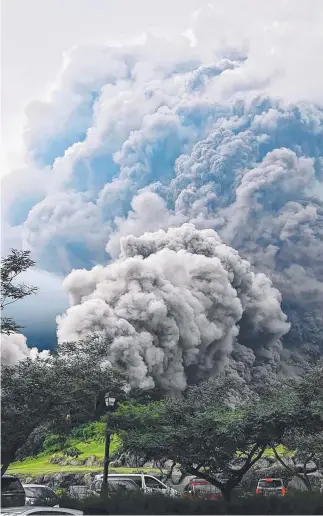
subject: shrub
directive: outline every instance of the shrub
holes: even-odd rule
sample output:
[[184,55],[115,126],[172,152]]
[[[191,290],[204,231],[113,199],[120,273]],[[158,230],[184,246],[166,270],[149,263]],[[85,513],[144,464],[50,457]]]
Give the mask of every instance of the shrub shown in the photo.
[[68,448],[63,451],[63,455],[69,457],[77,458],[78,456],[82,454],[81,450],[76,447],[70,447],[72,448]]
[[51,434],[47,435],[43,443],[43,444],[42,448],[45,453],[49,453],[52,454],[62,450],[64,448],[66,441],[66,437],[61,435],[55,434]]
[[74,439],[87,442],[91,441],[104,442],[105,436],[106,426],[104,422],[92,422],[80,426],[74,429],[71,434]]
[[277,515],[281,514],[316,515],[323,514],[323,493],[297,493],[288,495],[284,497],[266,497],[256,496],[234,497],[228,505],[224,501],[218,502],[208,500],[186,499],[172,498],[158,494],[154,495],[145,495],[140,492],[136,493],[130,492],[120,492],[107,497],[91,497],[84,500],[77,500],[65,497],[60,498],[60,506],[78,509],[83,511],[85,515],[124,514],[236,514],[248,514]]
[[66,498],[67,494],[67,489],[65,488],[60,487],[55,490],[55,491],[58,497],[60,497],[62,500]]

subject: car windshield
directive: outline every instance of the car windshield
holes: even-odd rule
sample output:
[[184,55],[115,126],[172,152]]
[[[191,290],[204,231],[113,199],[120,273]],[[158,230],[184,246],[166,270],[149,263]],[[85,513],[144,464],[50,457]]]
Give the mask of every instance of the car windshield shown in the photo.
[[48,488],[44,487],[39,487],[35,486],[31,487],[29,486],[24,487],[24,489],[27,496],[28,497],[32,498],[47,497],[51,497],[51,498],[56,495]]
[[155,478],[149,476],[145,476],[145,483],[146,487],[156,489],[160,489],[164,490],[165,488],[165,486]]
[[133,483],[137,485],[137,487],[141,488],[142,486],[142,479],[140,475],[129,478],[112,477],[108,477],[108,482],[111,483],[122,482],[126,481],[128,483]]
[[122,489],[122,488],[126,489],[130,489],[133,490],[138,488],[137,484],[131,480],[130,479],[128,480],[110,480],[109,483],[110,484],[114,485],[117,489]]
[[258,486],[258,487],[263,488],[280,488],[283,486],[282,481],[281,479],[263,479],[259,481]]
[[[126,489],[135,490],[139,489],[139,486],[134,480],[130,479],[120,479],[114,478],[116,479],[110,479],[109,477],[108,482],[108,487],[114,489],[118,490],[119,489]],[[92,485],[92,489],[99,491],[101,490],[103,482],[99,480]]]

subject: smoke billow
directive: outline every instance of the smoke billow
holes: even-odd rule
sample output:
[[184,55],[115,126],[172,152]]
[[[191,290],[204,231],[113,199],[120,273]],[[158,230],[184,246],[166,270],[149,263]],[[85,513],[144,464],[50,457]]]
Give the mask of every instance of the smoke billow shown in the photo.
[[[190,19],[191,42],[183,36],[171,40],[150,36],[137,45],[105,45],[88,48],[75,48],[69,53],[64,69],[46,101],[35,103],[28,110],[26,138],[29,160],[27,169],[10,174],[3,188],[5,224],[2,236],[7,247],[13,238],[31,251],[39,267],[63,276],[74,270],[65,282],[74,304],[59,321],[59,340],[75,339],[94,331],[105,333],[108,356],[123,367],[131,368],[134,385],[157,384],[181,389],[188,379],[207,376],[225,366],[245,378],[260,378],[273,372],[281,357],[279,368],[308,357],[308,351],[323,353],[322,313],[323,297],[323,128],[322,68],[316,62],[323,49],[322,27],[323,3],[317,0],[313,8],[289,1],[273,5],[251,2],[251,9],[238,9],[230,0],[222,5],[209,3]],[[291,323],[290,332],[279,305]]]
[[120,257],[113,263],[105,267],[97,266],[90,271],[82,270],[73,271],[65,280],[65,285],[70,294],[72,305],[64,316],[58,318],[58,336],[60,341],[78,340],[92,334],[100,334],[105,339],[107,358],[112,364],[128,372],[132,386],[143,388],[157,386],[166,390],[181,391],[186,387],[187,375],[193,372],[196,378],[207,378],[228,367],[238,370],[248,380],[261,364],[264,373],[276,370],[281,348],[280,339],[289,329],[287,318],[280,308],[281,295],[265,275],[253,273],[249,263],[241,258],[237,252],[223,243],[217,233],[210,229],[198,230],[191,224],[185,224],[181,227],[153,233],[144,233],[141,237],[128,236],[122,240]]
[[29,348],[27,345],[27,339],[23,334],[13,333],[9,335],[3,334],[1,336],[1,362],[6,365],[13,365],[18,362],[27,358],[34,360],[37,358],[44,359],[49,356],[49,352],[50,351],[46,350],[39,352],[37,348]]
[[[251,166],[241,162],[239,151],[236,144],[237,135],[226,135],[225,151],[219,160],[221,145],[214,145],[214,137],[197,144],[190,155],[181,157],[178,163],[178,174],[174,180],[175,206],[178,214],[201,216],[206,224],[209,220],[224,240],[238,250],[256,269],[268,275],[283,295],[284,307],[293,322],[291,331],[284,341],[294,348],[295,355],[300,348],[316,348],[316,352],[323,352],[322,325],[323,280],[323,205],[320,160],[314,157],[300,156],[300,151],[281,147],[265,154],[261,161]],[[249,145],[249,162],[252,157]],[[201,184],[201,172],[205,175]],[[233,145],[234,153],[228,152]]]

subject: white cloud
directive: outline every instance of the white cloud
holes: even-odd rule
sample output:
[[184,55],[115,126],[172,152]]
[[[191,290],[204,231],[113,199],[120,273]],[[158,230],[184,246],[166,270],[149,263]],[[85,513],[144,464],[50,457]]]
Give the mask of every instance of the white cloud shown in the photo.
[[[146,0],[122,0],[112,3],[101,0],[71,0],[67,3],[62,0],[29,0],[28,4],[15,0],[4,0],[3,5],[3,94],[2,113],[8,166],[1,173],[22,163],[25,150],[23,143],[24,108],[32,100],[44,98],[55,82],[60,69],[64,53],[73,46],[105,44],[109,41],[135,38],[147,31],[172,36],[185,33],[204,55],[206,61],[214,60],[214,55],[225,48],[248,53],[247,73],[241,75],[241,86],[262,81],[270,83],[270,92],[295,100],[300,97],[322,99],[322,68],[318,59],[323,49],[322,27],[323,21],[323,9],[321,0],[311,0],[310,9],[306,2],[291,0],[272,3],[268,2],[230,0],[226,2],[194,0],[157,0],[153,2]],[[240,72],[236,70],[222,77],[220,90],[226,92],[232,83],[232,73],[238,81]]]
[[23,334],[13,333],[9,335],[3,334],[1,336],[1,362],[6,365],[13,365],[18,362],[27,358],[34,360],[38,358],[42,359],[46,359],[49,355],[49,351],[45,350],[40,352],[36,347],[28,348],[26,338]]
[[[134,38],[148,30],[172,34],[181,32],[185,29],[190,12],[204,0],[167,0],[151,2],[150,0],[119,0],[115,3],[104,0],[48,0],[29,0],[28,3],[17,0],[3,0],[2,5],[3,30],[2,35],[2,69],[3,75],[2,90],[2,121],[5,133],[4,141],[10,169],[22,162],[25,149],[23,145],[23,126],[25,122],[24,109],[30,101],[46,97],[60,70],[64,52],[75,45],[93,45],[105,43],[112,40],[122,40]],[[3,168],[0,175],[4,175]]]

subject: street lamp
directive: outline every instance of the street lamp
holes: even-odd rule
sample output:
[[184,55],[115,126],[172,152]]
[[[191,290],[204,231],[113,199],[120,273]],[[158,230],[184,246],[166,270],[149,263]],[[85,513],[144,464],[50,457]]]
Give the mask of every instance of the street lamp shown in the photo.
[[[110,443],[111,437],[111,433],[108,426],[109,421],[107,417],[106,430],[105,446],[104,457],[104,462],[103,483],[103,487],[107,486],[108,482],[109,455]],[[108,412],[113,412],[116,407],[116,397],[110,393],[106,393],[105,398],[105,403]]]
[[114,407],[116,402],[116,398],[112,395],[110,393],[106,393],[105,398],[105,403],[108,409],[113,410]]

